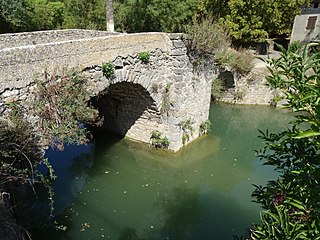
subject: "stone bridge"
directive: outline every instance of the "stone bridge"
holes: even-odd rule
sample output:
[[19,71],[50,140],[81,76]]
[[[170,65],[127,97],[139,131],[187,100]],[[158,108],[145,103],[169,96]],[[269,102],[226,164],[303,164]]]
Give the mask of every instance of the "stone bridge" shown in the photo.
[[[194,69],[188,57],[186,47],[180,34],[150,33],[128,34],[112,34],[102,31],[80,30],[58,30],[26,33],[8,34],[0,35],[0,107],[11,101],[20,100],[26,104],[30,101],[36,88],[35,79],[44,80],[44,70],[53,73],[73,69],[80,70],[88,80],[87,87],[91,100],[105,120],[104,127],[135,140],[150,143],[151,131],[158,131],[168,138],[170,142],[169,149],[177,151],[185,144],[195,139],[201,135],[201,126],[208,118],[210,102],[211,80],[205,73]],[[105,78],[100,67],[106,62],[112,62],[115,68],[114,78],[110,79]],[[150,60],[144,64],[138,56],[140,52],[150,52]]]

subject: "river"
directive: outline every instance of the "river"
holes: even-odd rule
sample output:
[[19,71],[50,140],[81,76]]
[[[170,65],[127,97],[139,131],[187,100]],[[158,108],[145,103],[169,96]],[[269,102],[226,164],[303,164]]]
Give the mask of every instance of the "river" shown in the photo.
[[263,146],[262,141],[257,137],[259,129],[277,131],[285,129],[292,116],[288,112],[265,106],[244,106],[217,104],[212,104],[210,111],[212,126],[210,134],[194,142],[175,154],[152,148],[147,145],[116,137],[109,133],[101,132],[95,135],[95,142],[87,146],[68,146],[64,152],[48,151],[47,156],[55,167],[58,178],[54,184],[57,222],[63,230],[47,229],[35,231],[32,239],[61,240],[91,240],[100,239],[123,240],[127,239],[142,240],[203,240],[207,239],[232,240],[234,235],[244,235],[249,227],[259,221],[260,206],[252,202],[251,194],[254,189],[253,184],[265,184],[267,180],[277,177],[272,168],[262,165],[255,155],[255,150]]

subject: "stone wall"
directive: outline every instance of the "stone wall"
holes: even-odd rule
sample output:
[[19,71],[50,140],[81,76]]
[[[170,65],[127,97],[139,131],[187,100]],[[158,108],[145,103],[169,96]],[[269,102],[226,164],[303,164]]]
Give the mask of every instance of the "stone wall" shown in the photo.
[[0,94],[9,89],[15,89],[24,88],[32,83],[36,77],[42,77],[45,70],[52,72],[55,71],[60,72],[65,69],[75,69],[80,70],[86,67],[95,65],[115,59],[119,55],[125,55],[143,51],[152,51],[157,48],[167,50],[167,42],[165,34],[131,34],[129,35],[120,35],[86,39],[71,40],[69,41],[22,46],[14,48],[7,48],[0,50],[0,75],[2,78],[0,81]]
[[[208,119],[210,103],[211,78],[200,72],[195,72],[189,60],[186,47],[180,34],[144,33],[141,34],[124,34],[94,38],[80,39],[23,46],[12,48],[5,48],[0,51],[0,103],[3,107],[6,102],[18,100],[23,100],[25,105],[32,104],[33,93],[36,89],[35,79],[43,80],[44,70],[54,73],[59,73],[73,69],[83,71],[83,75],[89,80],[87,88],[92,100],[99,109],[106,121],[104,126],[121,134],[134,139],[145,142],[150,142],[151,133],[155,130],[160,132],[171,141],[169,148],[175,152],[183,146],[182,137],[187,134],[189,142],[200,136],[199,126]],[[112,61],[116,69],[115,75],[111,80],[104,77],[101,69],[102,63]],[[151,57],[149,63],[142,63],[137,54],[143,51],[151,52]],[[193,131],[185,130],[180,125],[187,120]]]
[[218,68],[218,70],[213,77],[214,81],[218,78],[222,79],[225,83],[226,90],[222,98],[219,99],[219,101],[235,104],[246,104],[253,105],[251,104],[264,105],[272,105],[275,97],[281,93],[271,88],[266,85],[267,82],[265,78],[269,73],[268,70],[263,62],[254,60],[253,64],[253,68],[249,74],[244,76],[239,74],[231,69],[222,68]]
[[160,49],[151,52],[150,62],[144,63],[139,59],[138,54],[133,54],[125,56],[119,56],[112,61],[116,69],[114,77],[110,80],[106,79],[103,75],[101,65],[91,67],[82,73],[88,80],[88,89],[93,99],[94,104],[98,107],[105,119],[105,127],[134,139],[145,142],[150,142],[150,138],[152,131],[159,131],[171,141],[170,149],[176,151],[183,145],[182,140],[184,132],[181,127],[181,123],[189,120],[192,122],[193,134],[189,133],[189,141],[196,139],[200,134],[199,128],[201,123],[205,122],[209,116],[211,79],[204,76],[199,76],[195,73],[187,55],[187,49],[181,39],[182,35],[178,34],[167,35],[171,41],[166,52]]

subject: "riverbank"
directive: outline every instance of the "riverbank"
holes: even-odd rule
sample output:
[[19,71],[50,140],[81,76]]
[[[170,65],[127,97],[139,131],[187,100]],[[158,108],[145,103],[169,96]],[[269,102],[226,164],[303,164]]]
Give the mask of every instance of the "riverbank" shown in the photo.
[[221,102],[237,104],[250,105],[283,105],[284,101],[280,101],[281,92],[277,90],[271,88],[267,86],[267,82],[266,77],[270,74],[266,64],[263,60],[259,59],[271,58],[279,56],[279,52],[274,51],[267,55],[256,55],[252,63],[253,67],[249,74],[245,75],[238,74],[238,73],[230,69],[221,68],[213,81],[217,79],[222,79],[226,83],[226,87],[224,93],[223,91],[222,97],[218,99]]

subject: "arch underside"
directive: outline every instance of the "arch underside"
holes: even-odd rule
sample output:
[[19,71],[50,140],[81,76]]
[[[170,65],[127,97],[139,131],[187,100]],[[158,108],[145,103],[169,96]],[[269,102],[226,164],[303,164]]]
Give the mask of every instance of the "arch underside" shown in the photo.
[[155,103],[148,91],[139,84],[136,84],[128,82],[120,82],[115,84],[110,85],[106,92],[92,99],[93,106],[99,110],[99,115],[104,118],[103,128],[119,134],[124,137],[125,136],[148,143],[150,139],[150,134],[153,130],[158,128],[159,124],[161,124],[161,115],[157,108]]

